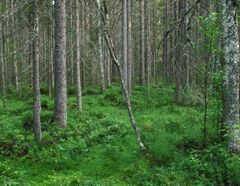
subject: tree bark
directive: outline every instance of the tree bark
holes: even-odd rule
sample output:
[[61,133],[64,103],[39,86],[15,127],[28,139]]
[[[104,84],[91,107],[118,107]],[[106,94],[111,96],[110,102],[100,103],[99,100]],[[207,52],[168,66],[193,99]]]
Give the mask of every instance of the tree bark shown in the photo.
[[152,48],[151,43],[152,45],[151,40],[151,24],[150,7],[151,4],[150,0],[146,0],[147,23],[147,40],[146,38],[147,42],[147,79],[148,95],[148,99],[150,99],[151,80],[151,74],[152,58]]
[[128,81],[128,13],[128,8],[127,10],[128,4],[128,0],[122,0],[122,66],[124,78],[126,84]]
[[127,13],[128,27],[127,36],[128,36],[127,40],[128,38],[127,50],[128,48],[127,55],[128,59],[127,60],[127,73],[128,71],[127,77],[128,77],[127,79],[128,91],[131,96],[132,86],[132,2],[133,1],[129,0],[126,2],[128,3],[127,6]]
[[83,111],[82,110],[82,92],[81,81],[80,58],[80,27],[79,6],[79,0],[74,0],[74,12],[75,16],[74,20],[75,28],[75,43],[76,41],[75,53],[74,57],[76,57],[76,69],[77,91],[77,107],[79,112]]
[[[99,58],[99,65],[100,81],[100,86],[102,93],[105,89],[105,82],[104,65],[104,57],[103,42],[102,33],[103,35],[102,30],[102,25],[101,16],[99,15],[99,11],[97,11],[98,15],[98,36]],[[98,4],[98,7],[100,10],[102,5],[101,0],[97,0]]]
[[2,32],[2,37],[1,52],[1,71],[2,87],[2,95],[3,93],[2,97],[3,105],[4,110],[6,110],[7,105],[6,92],[6,84],[5,69],[5,41],[4,43],[5,39],[4,32],[3,26],[4,27],[3,21],[1,21],[0,25]]
[[34,103],[33,110],[33,116],[34,128],[34,132],[35,140],[38,142],[40,142],[42,137],[41,130],[41,121],[40,116],[41,110],[40,91],[40,87],[39,78],[40,80],[39,71],[39,24],[38,11],[39,3],[38,5],[38,0],[34,0],[36,1],[33,1],[33,5],[34,9],[33,8],[34,20],[34,27],[33,25],[34,30],[33,49],[33,105]]
[[140,21],[141,27],[140,31],[141,29],[140,50],[140,84],[143,85],[145,84],[145,0],[140,0]]
[[166,33],[167,33],[168,29],[168,0],[164,0],[164,4],[163,17],[164,30],[163,35],[164,39],[163,37],[163,83],[166,85],[168,82],[168,65],[169,61],[168,50],[169,46],[168,45],[168,37]]
[[66,5],[66,0],[59,0],[54,3],[55,9],[55,44],[54,59],[55,89],[55,96],[54,115],[54,119],[59,125],[59,126],[64,128],[68,125],[66,124],[67,120],[67,92],[66,71]]
[[239,113],[239,56],[239,43],[238,30],[237,17],[236,10],[237,12],[236,6],[233,0],[222,0],[223,14],[223,20],[224,36],[223,40],[224,44],[225,70],[225,97],[224,102],[225,100],[225,106],[223,110],[224,118],[224,122],[229,128],[229,150],[232,152],[236,152],[240,153],[240,136]]
[[[5,64],[6,66],[5,57],[6,45],[5,47],[6,42],[5,27],[5,22],[3,18],[0,23],[1,32],[2,40],[0,48],[1,48],[1,70],[2,86],[2,95],[3,107],[5,111],[7,109],[7,105],[6,90],[6,69]],[[5,9],[5,3],[4,1],[1,8],[1,12],[4,13]]]
[[[18,69],[18,65],[16,56],[17,56],[16,48],[16,44],[15,29],[15,16],[14,12],[12,16],[13,28],[13,46],[14,54],[13,59],[14,75],[15,80],[16,92],[17,96],[20,96],[19,83]],[[13,7],[13,4],[12,5]]]

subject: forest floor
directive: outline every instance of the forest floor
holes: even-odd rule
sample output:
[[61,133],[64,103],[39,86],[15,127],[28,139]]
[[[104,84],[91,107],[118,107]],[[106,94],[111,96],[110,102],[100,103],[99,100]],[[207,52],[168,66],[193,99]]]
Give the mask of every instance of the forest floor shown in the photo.
[[226,184],[235,185],[240,184],[239,174],[240,170],[240,158],[228,153],[224,143],[219,143],[217,136],[216,115],[214,107],[210,105],[208,121],[207,146],[202,149],[203,106],[199,103],[178,106],[174,102],[174,87],[152,87],[151,92],[151,98],[147,99],[147,88],[135,87],[131,98],[135,116],[142,132],[144,142],[148,150],[148,155],[143,155],[140,151],[130,124],[120,88],[112,85],[104,94],[99,94],[95,89],[84,90],[83,105],[84,111],[79,114],[76,110],[76,99],[69,90],[68,107],[68,127],[65,131],[60,129],[52,122],[53,110],[53,99],[45,95],[42,96],[42,116],[43,141],[40,145],[34,142],[32,131],[32,98],[23,101],[12,96],[8,97],[8,110],[3,112],[2,103],[0,109],[0,185],[32,185],[57,185],[106,186],[137,185],[141,186],[162,185],[222,185]]

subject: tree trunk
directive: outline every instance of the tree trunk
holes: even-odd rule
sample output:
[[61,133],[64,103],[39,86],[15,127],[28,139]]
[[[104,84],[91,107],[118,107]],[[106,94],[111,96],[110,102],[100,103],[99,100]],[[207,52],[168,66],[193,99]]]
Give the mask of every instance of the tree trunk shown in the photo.
[[76,64],[76,69],[77,91],[77,107],[79,112],[83,111],[82,110],[82,94],[81,81],[80,58],[80,27],[79,6],[79,0],[74,0],[74,14],[75,14],[74,18],[75,30],[75,43],[76,41],[74,60]]
[[168,45],[168,38],[167,34],[168,28],[168,0],[165,0],[164,2],[163,19],[164,28],[163,37],[164,37],[163,40],[163,81],[164,85],[166,85],[168,81],[168,65],[169,61],[168,50],[169,46]]
[[[120,76],[123,93],[127,106],[129,117],[131,124],[137,138],[138,144],[141,150],[144,152],[146,149],[142,141],[140,131],[138,127],[133,113],[130,99],[129,94],[127,89],[127,85],[124,77],[124,73],[122,69],[121,65],[118,60],[114,51],[114,47],[111,40],[108,28],[109,22],[108,13],[106,4],[105,0],[104,1],[104,5],[105,15],[104,17],[102,11],[101,13],[103,21],[105,24],[104,33],[104,37],[110,54],[114,64],[116,65]],[[99,11],[101,11],[100,8]]]
[[[0,24],[2,38],[1,47],[0,45],[1,51],[1,70],[2,86],[2,90],[3,98],[2,96],[3,106],[3,107],[5,111],[7,107],[6,90],[6,69],[5,65],[6,65],[5,59],[5,55],[6,45],[5,47],[6,42],[5,27],[5,25],[6,27],[5,22],[3,18],[0,23],[1,25]],[[4,1],[1,8],[1,12],[4,13],[5,9],[5,3]]]
[[3,29],[4,25],[2,20],[0,24],[0,26],[2,31],[2,37],[1,52],[1,71],[2,87],[2,91],[3,97],[2,95],[3,106],[4,110],[5,110],[7,106],[6,93],[6,85],[5,70],[5,54],[4,49],[5,51],[5,45],[4,40],[5,42],[4,36],[5,38]]
[[[17,60],[16,56],[17,56],[16,48],[16,44],[15,29],[15,25],[14,27],[15,21],[15,15],[14,12],[12,16],[13,28],[13,50],[14,54],[13,59],[14,75],[15,80],[16,92],[17,95],[20,96],[19,83],[18,68]],[[12,5],[13,7],[13,4]]]
[[108,50],[107,51],[107,78],[108,86],[111,86],[111,69],[112,65],[111,61],[111,57]]
[[128,29],[127,33],[128,39],[127,37],[128,41],[127,48],[128,49],[127,56],[128,57],[127,62],[127,70],[128,72],[127,77],[128,77],[127,79],[128,91],[131,96],[132,86],[132,1],[130,0],[128,0],[127,11],[128,19],[127,17],[128,23]]
[[67,118],[67,92],[66,71],[66,9],[65,4],[66,6],[66,0],[58,0],[60,1],[55,1],[55,5],[54,3],[55,9],[55,46],[54,59],[55,89],[55,98],[54,119],[60,126],[64,128],[68,125],[66,124]]
[[[104,65],[104,59],[103,54],[104,56],[103,52],[104,53],[103,47],[102,28],[101,16],[99,15],[99,11],[97,11],[98,13],[98,36],[99,58],[99,65],[100,81],[100,86],[102,93],[105,89],[105,82]],[[98,4],[98,7],[100,10],[102,5],[101,0],[97,0]]]
[[141,29],[140,50],[140,84],[143,85],[145,84],[145,0],[140,0],[140,19]]
[[38,142],[40,142],[42,137],[41,130],[41,125],[40,114],[41,110],[40,93],[40,89],[39,78],[40,80],[39,71],[39,24],[38,11],[39,3],[38,5],[38,0],[35,0],[33,3],[33,7],[34,7],[33,11],[34,15],[34,24],[33,26],[34,30],[33,49],[33,105],[34,103],[33,110],[33,114],[34,128],[34,132],[35,140]]
[[147,23],[147,40],[146,38],[147,42],[147,79],[148,95],[148,99],[150,99],[151,80],[151,74],[152,58],[152,52],[151,43],[152,45],[151,40],[151,24],[150,7],[150,2],[151,4],[150,0],[146,0]]
[[224,35],[223,37],[225,57],[225,97],[224,102],[225,100],[225,106],[223,111],[225,120],[224,122],[230,130],[229,135],[229,151],[236,152],[240,153],[240,136],[239,113],[239,45],[238,28],[237,21],[236,6],[233,0],[222,0],[223,12],[223,21]]
[[122,66],[124,78],[126,84],[128,81],[128,13],[127,7],[128,3],[128,0],[122,0]]

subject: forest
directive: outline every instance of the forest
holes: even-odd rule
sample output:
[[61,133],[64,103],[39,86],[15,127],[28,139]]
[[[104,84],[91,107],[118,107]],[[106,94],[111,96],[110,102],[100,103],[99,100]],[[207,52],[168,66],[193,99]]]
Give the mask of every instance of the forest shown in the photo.
[[0,0],[0,185],[5,186],[166,186],[240,186],[240,140],[239,97],[240,57],[239,40],[240,0]]

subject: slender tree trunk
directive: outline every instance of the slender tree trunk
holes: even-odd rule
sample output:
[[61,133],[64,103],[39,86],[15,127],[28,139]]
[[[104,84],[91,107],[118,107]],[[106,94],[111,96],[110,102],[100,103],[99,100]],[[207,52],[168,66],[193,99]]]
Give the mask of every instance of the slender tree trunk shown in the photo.
[[[14,75],[15,80],[16,92],[17,95],[20,96],[19,83],[18,69],[17,58],[16,59],[17,54],[16,49],[16,44],[15,29],[14,25],[15,23],[15,14],[12,15],[13,31],[13,49],[14,55],[13,59]],[[13,4],[12,5],[13,7]]]
[[[7,106],[6,93],[6,87],[5,72],[5,66],[4,51],[4,42],[2,42],[1,47],[1,71],[2,87],[2,91],[3,97],[2,95],[3,106],[4,110],[5,110]],[[1,26],[2,28],[0,29],[3,29],[3,24],[1,23],[0,27]],[[5,36],[2,36],[2,41],[4,41],[3,37]],[[3,35],[3,32],[2,33]]]
[[141,29],[140,50],[140,70],[141,68],[140,73],[140,84],[143,85],[145,84],[145,0],[140,0],[140,19]]
[[148,99],[150,98],[151,82],[151,72],[152,60],[152,56],[151,39],[151,24],[150,7],[150,2],[151,4],[150,0],[146,0],[146,4],[147,4],[146,8],[147,16],[147,40],[146,38],[147,42],[147,79],[148,95]]
[[41,130],[41,125],[40,114],[41,110],[40,91],[40,87],[39,78],[40,80],[39,71],[39,24],[38,11],[39,3],[38,5],[38,0],[35,0],[33,3],[33,7],[34,7],[33,11],[34,15],[34,30],[33,49],[33,105],[34,103],[33,110],[33,114],[34,128],[34,132],[35,140],[38,142],[40,142],[42,137]]
[[81,81],[80,58],[80,27],[79,6],[79,0],[74,0],[74,12],[75,16],[74,20],[75,28],[75,41],[76,43],[74,59],[76,57],[76,72],[77,78],[76,76],[77,84],[77,107],[79,112],[83,111],[82,110],[82,94]]
[[156,84],[157,84],[158,80],[157,79],[157,65],[156,61],[157,55],[157,43],[156,39],[157,41],[156,36],[157,38],[156,29],[156,6],[155,8],[156,4],[156,0],[153,0],[152,5],[152,13],[153,25],[153,29],[152,27],[153,31],[153,78]]
[[[68,78],[66,78],[70,80],[70,85],[73,86],[74,86],[74,82],[75,78],[74,74],[75,70],[74,71],[75,67],[76,55],[74,57],[74,53],[76,49],[73,47],[75,43],[75,47],[76,45],[77,40],[75,40],[76,38],[75,34],[76,32],[76,27],[74,31],[72,28],[74,28],[76,23],[77,22],[73,22],[76,21],[74,16],[75,12],[75,7],[73,7],[76,5],[72,5],[71,8],[69,12],[74,12],[70,15],[72,15],[71,18],[70,26],[69,30],[71,30],[71,32],[69,40],[69,45],[71,49],[69,56],[69,61],[70,69],[68,74],[69,74]],[[68,71],[68,68],[65,69]]]
[[[179,27],[175,29],[175,39],[176,37],[175,44],[174,58],[175,62],[175,70],[176,78],[175,76],[176,82],[175,99],[177,104],[180,104],[182,100],[181,91],[181,77],[180,70],[181,72],[180,55],[181,57],[180,50],[181,49],[180,42],[181,41],[180,39],[181,29],[179,28],[180,26]],[[174,4],[174,20],[176,21],[180,18],[181,14],[180,7],[180,2]]]
[[128,13],[127,7],[128,3],[128,0],[122,0],[122,64],[123,72],[126,84],[128,81]]
[[[105,82],[104,65],[104,52],[103,48],[102,27],[101,16],[99,15],[99,11],[97,11],[98,13],[98,41],[99,47],[98,45],[99,49],[99,65],[100,81],[100,86],[102,93],[105,89]],[[98,7],[100,10],[102,5],[101,0],[97,0],[98,3]]]
[[107,78],[108,86],[111,86],[111,68],[112,64],[111,61],[111,57],[108,50],[107,51]]
[[164,30],[163,35],[164,39],[163,37],[163,83],[166,85],[168,81],[168,65],[169,61],[168,50],[169,46],[168,45],[168,38],[167,34],[168,26],[168,0],[164,0],[164,4],[163,17]]
[[[85,15],[85,2],[82,0],[80,1],[81,5],[81,18],[82,22],[81,27],[81,41],[82,45],[80,45],[81,47],[82,53],[84,54],[85,52],[84,47],[85,49],[85,44],[84,46],[85,41],[86,37],[85,39],[86,34],[85,21],[86,16]],[[86,66],[85,59],[83,57],[84,55],[82,55],[82,81],[82,88],[84,89],[86,86]]]
[[128,59],[127,60],[127,73],[128,71],[127,78],[128,76],[127,81],[129,94],[131,95],[132,87],[132,2],[133,1],[129,0],[126,2],[128,3],[127,6],[127,11],[128,29],[127,33],[128,39],[127,37],[128,42],[127,47],[128,50],[127,55]]
[[[0,25],[1,32],[2,38],[1,47],[0,45],[1,49],[1,70],[2,86],[2,90],[3,98],[2,96],[3,106],[4,110],[6,110],[7,106],[6,91],[6,74],[5,69],[6,71],[5,62],[5,28],[4,30],[5,25],[4,20],[1,20]],[[6,6],[2,5],[2,10],[1,8],[2,14],[5,10],[5,7]]]
[[61,127],[65,128],[67,126],[66,121],[67,123],[67,91],[66,70],[66,0],[58,0],[60,1],[55,1],[55,5],[54,3],[55,9],[55,44],[54,59],[55,89],[55,102],[54,115],[54,119],[60,126]]
[[[186,70],[185,74],[186,80],[185,79],[186,83],[186,89],[187,93],[189,92],[190,88],[190,59],[189,46],[190,48],[189,43],[191,42],[190,33],[191,30],[190,25],[190,15],[187,15],[185,19],[185,48],[184,46],[185,50],[185,56]],[[185,12],[188,12],[189,8],[189,3],[191,3],[187,0],[186,0],[185,4],[184,8],[185,6]]]
[[52,84],[53,80],[53,65],[52,62],[53,64],[52,60],[53,62],[52,55],[52,31],[51,26],[49,26],[48,31],[48,92],[50,97],[52,97],[53,83]]

